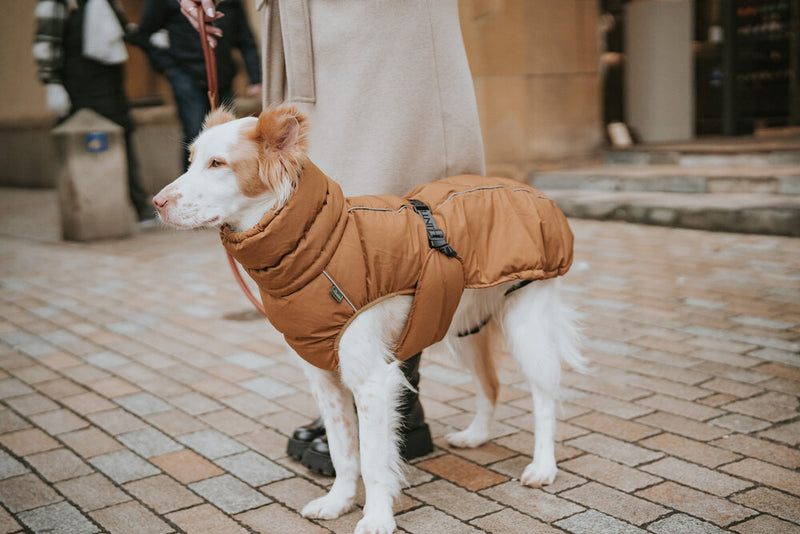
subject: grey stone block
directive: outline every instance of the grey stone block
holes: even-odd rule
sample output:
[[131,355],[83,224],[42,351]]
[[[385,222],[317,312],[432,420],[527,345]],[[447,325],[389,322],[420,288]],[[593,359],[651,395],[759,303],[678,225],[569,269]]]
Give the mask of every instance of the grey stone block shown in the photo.
[[116,438],[129,448],[144,457],[148,458],[178,451],[184,447],[161,432],[153,428],[147,428],[120,435]]
[[261,486],[279,480],[293,476],[293,473],[287,470],[264,457],[252,451],[248,451],[243,453],[218,459],[215,463],[233,474],[242,480],[253,486]]
[[116,482],[120,484],[161,473],[159,469],[128,450],[125,450],[98,456],[89,460],[92,465]]
[[202,455],[210,459],[215,459],[245,451],[247,447],[236,441],[215,430],[204,430],[193,433],[184,435],[177,438],[180,442],[196,451]]
[[13,457],[0,449],[0,479],[4,479],[24,474],[28,472],[27,468]]
[[271,379],[267,377],[261,377],[237,383],[239,386],[259,394],[269,399],[276,398],[295,393],[298,391],[295,388]]
[[234,514],[271,503],[272,500],[249,486],[229,475],[224,475],[188,485],[191,489],[228,514]]
[[555,525],[572,533],[577,534],[643,534],[645,531],[627,523],[593,510],[589,510],[581,513],[555,523]]
[[65,501],[56,504],[45,506],[21,513],[17,516],[28,528],[37,533],[60,534],[91,534],[101,531],[73,506]]
[[720,528],[712,524],[684,514],[679,513],[664,519],[657,521],[649,526],[648,530],[656,534],[680,534],[684,533],[703,534],[723,534],[729,531]]
[[126,396],[115,398],[114,401],[127,410],[139,416],[143,416],[170,410],[173,406],[149,393],[142,392]]

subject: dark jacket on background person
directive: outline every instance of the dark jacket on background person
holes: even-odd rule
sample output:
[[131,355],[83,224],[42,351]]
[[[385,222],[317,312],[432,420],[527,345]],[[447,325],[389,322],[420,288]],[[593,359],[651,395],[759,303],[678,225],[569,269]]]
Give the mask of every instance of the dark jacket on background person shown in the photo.
[[[512,179],[460,175],[419,186],[403,197],[390,195],[344,197],[340,187],[309,161],[289,202],[277,211],[270,211],[254,228],[236,233],[224,225],[221,230],[222,244],[258,284],[268,319],[283,334],[288,344],[305,360],[322,369],[332,370],[338,367],[338,344],[344,330],[361,311],[392,295],[415,295],[407,323],[394,349],[397,360],[404,361],[445,336],[465,288],[488,288],[507,281],[542,280],[566,274],[573,260],[573,236],[566,219],[554,202],[533,188]],[[427,203],[439,228],[456,255],[451,257],[431,247],[423,218],[410,205],[411,198]]]
[[[198,33],[181,13],[179,2],[175,0],[146,0],[138,29],[130,40],[145,50],[154,69],[160,73],[165,74],[175,67],[179,67],[190,74],[197,85],[206,89],[207,83],[203,52]],[[260,83],[260,63],[257,47],[248,23],[241,0],[224,0],[217,9],[226,15],[215,23],[223,32],[223,37],[217,39],[216,56],[220,95],[229,90],[237,70],[232,55],[232,49],[239,48],[242,54],[249,79],[252,84]],[[154,46],[150,41],[150,35],[165,28],[169,35],[170,47],[166,49]]]

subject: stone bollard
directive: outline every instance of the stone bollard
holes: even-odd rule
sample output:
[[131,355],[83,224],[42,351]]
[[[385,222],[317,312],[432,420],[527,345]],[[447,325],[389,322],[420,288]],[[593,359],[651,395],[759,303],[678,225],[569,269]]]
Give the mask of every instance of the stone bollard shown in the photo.
[[123,128],[90,109],[82,109],[52,131],[57,149],[59,170],[57,179],[63,239],[79,241],[106,238],[123,237],[131,235],[135,226],[136,217],[129,199],[125,143]]

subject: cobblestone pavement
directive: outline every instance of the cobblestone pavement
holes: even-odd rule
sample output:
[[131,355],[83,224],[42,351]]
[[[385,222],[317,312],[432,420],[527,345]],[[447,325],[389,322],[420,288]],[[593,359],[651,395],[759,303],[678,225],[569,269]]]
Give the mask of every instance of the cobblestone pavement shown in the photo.
[[[398,527],[409,533],[534,532],[612,533],[800,532],[800,386],[800,239],[701,232],[607,222],[572,221],[577,240],[575,266],[565,279],[566,298],[579,309],[585,328],[584,352],[593,362],[593,374],[566,373],[556,449],[560,472],[554,484],[541,490],[522,487],[518,479],[533,450],[531,399],[509,360],[500,361],[502,390],[491,442],[475,450],[449,449],[442,436],[469,422],[473,408],[469,378],[438,352],[423,358],[421,395],[437,445],[434,453],[411,463],[407,486],[396,508]],[[285,454],[286,436],[317,413],[302,374],[276,332],[252,312],[232,279],[215,233],[147,230],[130,239],[77,245],[56,241],[52,211],[31,212],[25,196],[14,202],[3,190],[0,241],[0,532],[122,533],[352,532],[361,510],[332,521],[307,521],[297,512],[307,501],[324,493],[333,480],[314,476]]]

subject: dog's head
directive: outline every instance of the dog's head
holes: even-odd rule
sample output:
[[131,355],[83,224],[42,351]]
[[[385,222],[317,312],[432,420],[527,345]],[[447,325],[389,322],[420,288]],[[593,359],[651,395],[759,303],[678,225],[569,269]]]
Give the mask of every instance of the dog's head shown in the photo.
[[295,106],[282,106],[264,111],[257,119],[253,117],[238,119],[227,109],[216,110],[207,116],[201,132],[190,147],[190,165],[187,171],[155,196],[153,202],[162,220],[177,227],[192,228],[228,224],[238,232],[251,227],[271,208],[278,208],[286,203],[294,190],[307,158],[307,119]]

